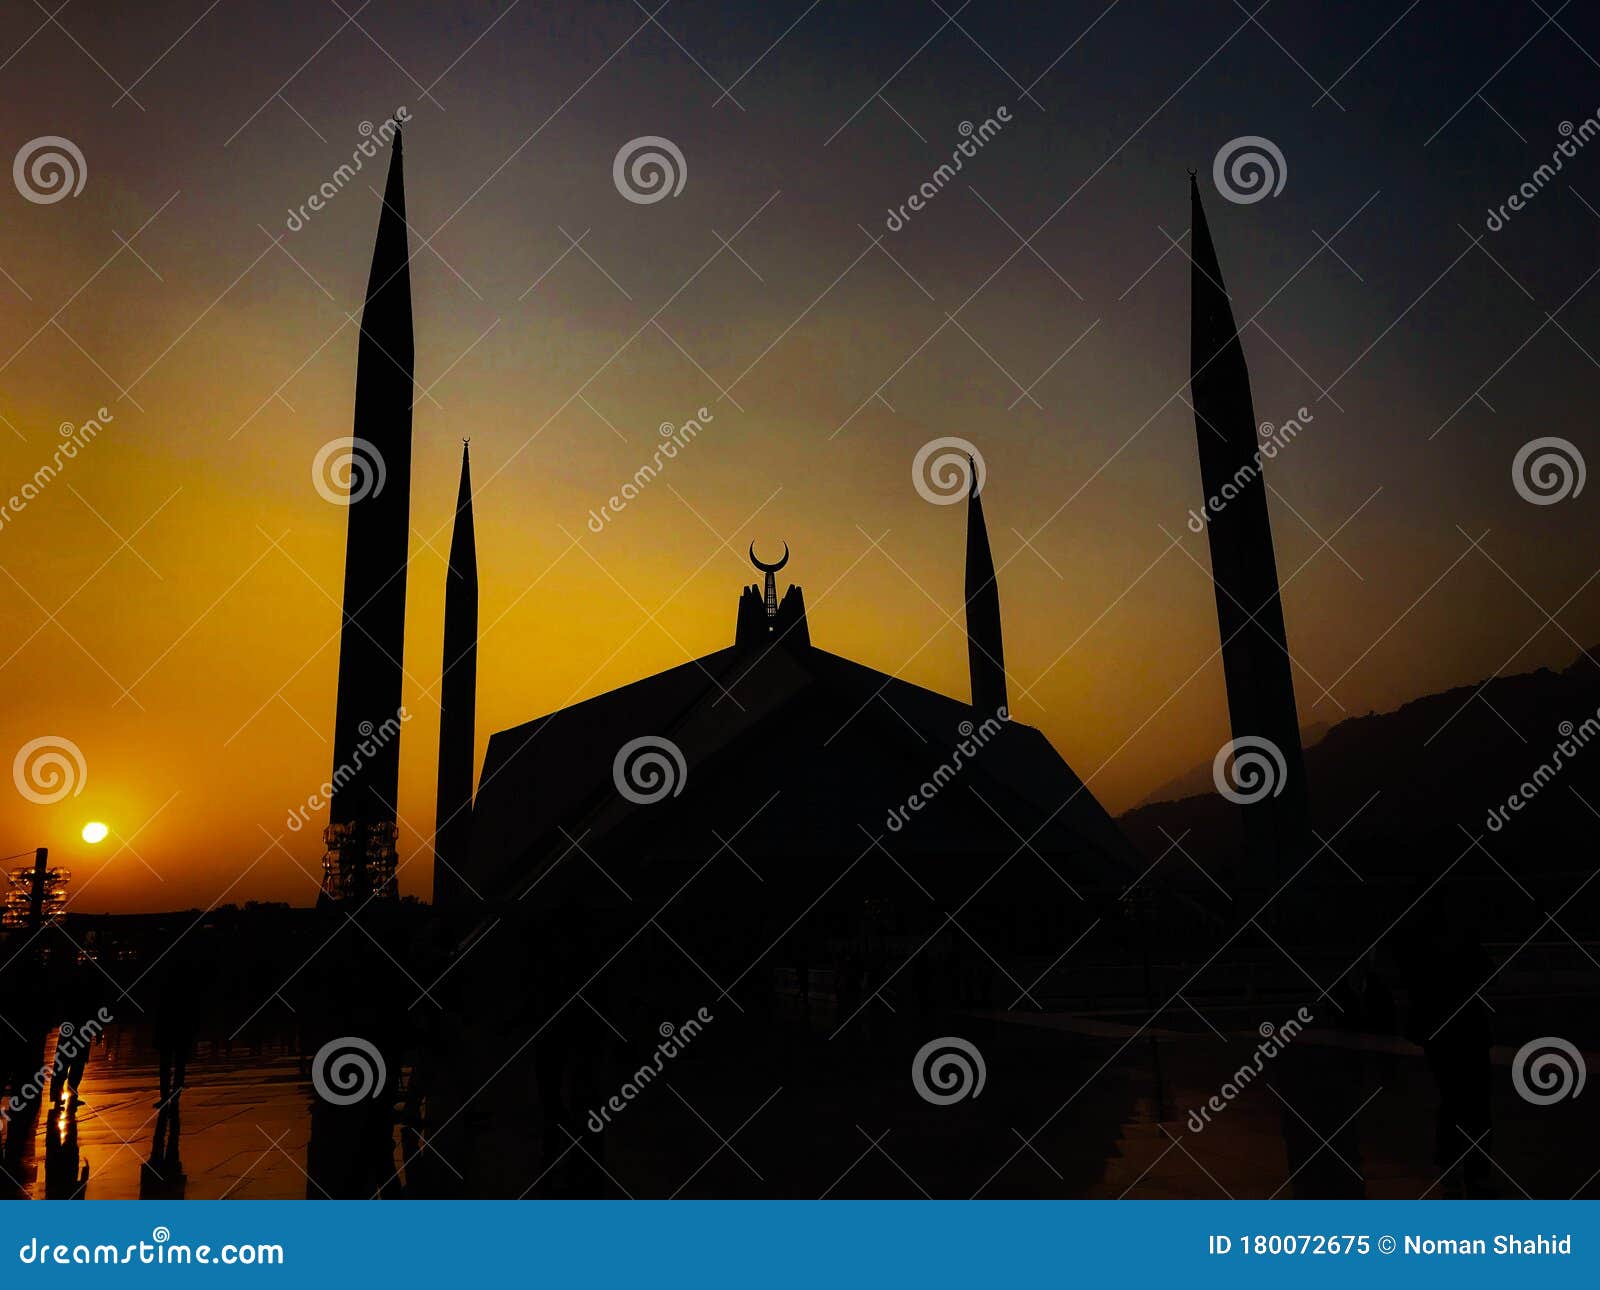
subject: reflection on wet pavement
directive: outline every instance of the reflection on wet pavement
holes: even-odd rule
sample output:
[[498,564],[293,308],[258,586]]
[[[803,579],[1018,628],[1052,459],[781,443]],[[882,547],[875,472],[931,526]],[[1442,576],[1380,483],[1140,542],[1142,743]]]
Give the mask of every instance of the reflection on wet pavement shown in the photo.
[[139,1197],[288,1199],[306,1196],[305,1156],[311,1126],[307,1112],[312,1093],[295,1056],[285,1051],[206,1056],[190,1065],[189,1082],[178,1100],[182,1122],[175,1127],[158,1106],[159,1073],[153,1049],[142,1050],[113,1027],[106,1044],[95,1047],[84,1074],[79,1105],[45,1109],[10,1126],[16,1140],[7,1142],[0,1184],[8,1194],[36,1198],[130,1199]]

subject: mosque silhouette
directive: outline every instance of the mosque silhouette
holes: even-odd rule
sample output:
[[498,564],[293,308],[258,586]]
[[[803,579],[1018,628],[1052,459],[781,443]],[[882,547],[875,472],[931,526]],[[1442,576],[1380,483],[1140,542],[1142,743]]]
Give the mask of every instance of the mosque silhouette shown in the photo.
[[[414,382],[401,140],[396,133],[369,281],[357,364],[354,439],[374,461],[352,481],[331,802],[321,904],[365,928],[391,961],[428,962],[444,986],[423,992],[438,1010],[400,1005],[391,969],[357,942],[328,957],[316,1035],[358,1034],[388,1055],[389,1095],[355,1107],[314,1103],[308,1194],[391,1195],[403,1174],[409,1195],[597,1195],[619,1190],[606,1160],[626,1156],[633,1176],[671,1158],[690,1084],[719,1108],[746,1102],[752,1080],[790,1088],[781,1122],[786,1175],[761,1181],[770,1195],[817,1187],[805,1143],[834,1126],[836,1101],[890,1099],[905,1116],[904,1050],[936,1016],[992,1028],[1084,941],[1115,962],[1148,965],[1150,938],[1214,918],[1185,895],[1139,886],[1149,866],[1046,737],[1010,715],[1000,593],[985,521],[981,470],[967,460],[965,607],[969,697],[944,696],[816,645],[801,586],[777,587],[792,557],[749,560],[764,579],[731,597],[729,646],[493,735],[474,776],[478,579],[469,455],[465,446],[446,579],[431,946],[387,951],[384,910],[395,908],[397,737],[370,755],[362,737],[400,709]],[[1311,830],[1271,536],[1244,357],[1196,187],[1191,186],[1194,220],[1192,385],[1203,484],[1232,498],[1207,519],[1234,738],[1270,741],[1283,755],[1279,791],[1246,805],[1241,892],[1259,892],[1303,861]],[[1106,1150],[1134,1095],[1114,1079],[1087,1132]],[[988,1032],[991,1053],[1026,1053],[1014,1026]],[[1048,962],[1037,981],[1017,980],[1004,964]],[[645,1088],[663,1072],[664,1045],[672,1059],[671,1094]],[[1336,1126],[1312,1112],[1311,1135],[1325,1142]],[[1154,1048],[1157,1107],[1166,1096]]]

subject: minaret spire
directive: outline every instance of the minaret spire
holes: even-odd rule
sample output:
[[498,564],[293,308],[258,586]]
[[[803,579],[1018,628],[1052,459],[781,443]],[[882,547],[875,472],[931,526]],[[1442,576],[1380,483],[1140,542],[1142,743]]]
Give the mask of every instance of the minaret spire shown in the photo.
[[1258,886],[1285,880],[1305,855],[1310,833],[1309,810],[1295,696],[1247,366],[1195,178],[1191,171],[1193,254],[1191,277],[1191,390],[1204,495],[1220,504],[1204,506],[1233,740],[1268,740],[1282,757],[1282,773],[1272,776],[1272,787],[1244,806],[1247,881]]
[[395,831],[398,779],[402,668],[408,547],[414,362],[401,141],[396,132],[377,231],[358,344],[347,541],[329,825],[325,834],[323,897],[361,905],[372,894],[395,898]]
[[446,578],[443,663],[434,854],[433,902],[439,910],[460,903],[466,884],[462,876],[470,863],[471,812],[475,750],[476,655],[478,624],[478,588],[468,442],[463,440],[460,480]]
[[969,497],[965,580],[965,604],[968,641],[971,705],[985,716],[1006,710],[1007,694],[999,600],[996,575],[979,493],[979,478],[975,463],[968,459],[972,483]]

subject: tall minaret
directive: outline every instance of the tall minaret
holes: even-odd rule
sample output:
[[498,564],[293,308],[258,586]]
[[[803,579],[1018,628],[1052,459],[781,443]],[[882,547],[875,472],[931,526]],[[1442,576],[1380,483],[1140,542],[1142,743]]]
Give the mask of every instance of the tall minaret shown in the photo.
[[1191,276],[1191,387],[1204,497],[1232,497],[1206,513],[1225,680],[1234,741],[1266,739],[1281,753],[1283,772],[1272,771],[1271,784],[1282,787],[1243,807],[1248,882],[1257,886],[1285,881],[1309,853],[1310,822],[1299,725],[1263,476],[1259,468],[1257,429],[1245,359],[1198,190],[1191,173],[1193,256]]
[[446,579],[443,664],[434,853],[433,904],[440,910],[460,902],[465,885],[462,878],[469,861],[475,742],[476,657],[478,622],[478,589],[468,447],[464,442],[459,487]]
[[999,600],[995,571],[979,494],[977,466],[968,459],[972,482],[969,497],[965,583],[965,606],[968,641],[971,703],[974,709],[985,716],[994,715],[1007,706],[1007,694]]
[[414,358],[400,134],[395,134],[358,341],[351,476],[332,777],[334,788],[325,838],[323,897],[362,904],[370,894],[396,897],[394,878],[402,667],[408,548]]

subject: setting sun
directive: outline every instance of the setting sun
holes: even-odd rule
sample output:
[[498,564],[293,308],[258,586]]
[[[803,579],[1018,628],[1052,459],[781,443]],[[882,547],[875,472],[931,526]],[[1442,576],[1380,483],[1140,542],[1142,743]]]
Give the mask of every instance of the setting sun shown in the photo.
[[84,841],[91,844],[96,844],[101,842],[108,836],[109,830],[106,824],[97,821],[88,823],[83,827],[81,835]]

